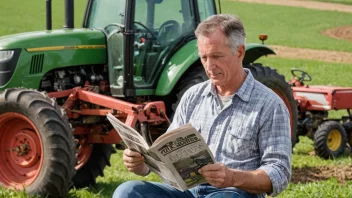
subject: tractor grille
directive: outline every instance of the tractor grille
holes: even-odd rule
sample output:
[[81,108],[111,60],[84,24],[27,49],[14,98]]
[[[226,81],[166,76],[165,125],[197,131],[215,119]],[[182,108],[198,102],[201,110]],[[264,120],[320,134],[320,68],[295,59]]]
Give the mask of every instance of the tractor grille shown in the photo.
[[40,55],[36,55],[32,56],[31,64],[30,69],[30,74],[36,74],[41,73],[43,68],[44,54],[38,54]]

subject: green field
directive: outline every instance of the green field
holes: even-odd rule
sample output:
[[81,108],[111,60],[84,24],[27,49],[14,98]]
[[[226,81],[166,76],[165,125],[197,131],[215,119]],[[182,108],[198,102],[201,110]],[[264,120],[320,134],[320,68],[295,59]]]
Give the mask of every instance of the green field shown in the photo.
[[343,4],[352,5],[352,1],[348,0],[313,0],[316,1],[325,2],[332,3],[336,3]]
[[[238,14],[244,22],[249,42],[258,42],[257,36],[261,33],[266,33],[270,36],[266,44],[271,44],[306,48],[334,50],[352,52],[352,42],[334,39],[321,35],[320,32],[325,29],[339,26],[352,25],[352,14],[329,11],[320,11],[301,8],[223,1],[223,12]],[[352,66],[347,64],[341,64],[295,59],[287,59],[270,56],[262,58],[257,61],[278,70],[288,81],[291,77],[290,68],[298,68],[306,71],[312,76],[313,80],[310,84],[332,85],[339,86],[352,86]],[[18,0],[5,0],[0,7],[0,36],[21,32],[45,29],[45,0],[32,0],[28,1]],[[123,182],[134,179],[139,179],[153,181],[161,181],[154,173],[144,178],[133,175],[124,168],[121,159],[122,152],[118,150],[118,153],[113,155],[111,161],[112,167],[106,168],[104,172],[105,176],[97,178],[97,186],[81,189],[72,189],[66,197],[76,198],[81,197],[110,197],[117,186]],[[299,184],[290,184],[288,189],[277,197],[283,198],[306,197],[318,198],[323,197],[352,197],[352,180],[343,185],[338,183],[336,179],[332,178],[328,180]],[[305,137],[301,137],[301,142],[294,147],[293,168],[327,166],[352,165],[352,157],[344,156],[334,160],[323,160],[318,157],[309,154],[313,149],[313,142]],[[63,1],[53,1],[53,28],[62,28],[64,21]],[[75,0],[75,26],[80,28],[86,0]],[[23,192],[17,192],[5,189],[0,189],[0,198],[11,197],[27,198],[32,197]],[[345,112],[332,112],[331,117],[340,117]],[[343,3],[352,4],[349,0],[335,0]]]
[[325,11],[308,9],[295,7],[247,3],[228,1],[223,1],[222,6],[223,8],[221,12],[237,14],[243,21],[246,30],[248,43],[255,42],[259,42],[258,35],[265,32],[268,36],[267,44],[316,49],[321,49],[352,52],[352,47],[351,42],[331,38],[320,34],[323,30],[335,27],[350,25],[352,25],[352,13],[341,13],[333,11]]

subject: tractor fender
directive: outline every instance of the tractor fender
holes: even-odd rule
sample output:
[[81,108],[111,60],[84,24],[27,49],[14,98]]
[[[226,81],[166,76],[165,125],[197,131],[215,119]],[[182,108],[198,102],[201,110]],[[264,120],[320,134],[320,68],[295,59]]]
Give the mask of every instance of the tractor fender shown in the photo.
[[276,54],[271,48],[265,45],[261,44],[249,43],[251,44],[246,44],[246,51],[245,56],[243,62],[244,65],[246,65],[250,63],[252,63],[261,57],[264,56],[271,54]]
[[155,93],[155,95],[160,96],[164,96],[169,94],[173,89],[181,77],[193,63],[199,60],[198,51],[196,44],[196,40],[191,40],[193,41],[190,41],[179,49],[171,58],[166,65],[159,79]]

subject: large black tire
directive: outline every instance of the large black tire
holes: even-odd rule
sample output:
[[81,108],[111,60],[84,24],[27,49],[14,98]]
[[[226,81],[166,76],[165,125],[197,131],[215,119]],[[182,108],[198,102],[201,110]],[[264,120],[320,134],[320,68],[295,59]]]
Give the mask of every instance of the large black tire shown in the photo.
[[294,99],[292,91],[289,85],[285,80],[284,76],[278,74],[276,70],[268,67],[265,67],[260,64],[252,64],[250,65],[245,65],[244,67],[249,69],[256,80],[260,82],[266,86],[271,89],[282,99],[286,106],[290,114],[291,135],[292,147],[296,144],[298,140],[297,133],[297,117],[298,113],[297,104]]
[[[184,93],[192,86],[205,81],[209,79],[205,72],[204,68],[200,62],[194,65],[188,70],[180,80],[176,86],[174,90],[174,94],[176,95],[176,100],[173,101],[171,105],[171,109],[167,109],[168,115],[168,117],[172,119],[178,105]],[[170,107],[168,103],[166,103],[166,107]]]
[[72,180],[73,184],[76,188],[80,188],[85,187],[96,184],[96,179],[99,175],[103,177],[104,175],[103,171],[106,166],[111,166],[110,162],[110,158],[112,154],[116,152],[112,145],[108,144],[93,144],[93,150],[91,154],[89,159],[85,165],[78,170]]
[[352,122],[350,121],[345,123],[344,122],[343,126],[347,134],[347,141],[349,144],[351,148],[352,146]]
[[333,121],[326,121],[319,126],[314,135],[314,145],[315,153],[320,157],[326,159],[332,158],[332,159],[337,157],[344,153],[345,149],[347,136],[346,133],[345,129],[343,128],[339,122]]
[[[75,151],[73,135],[70,129],[69,123],[64,113],[56,103],[55,100],[49,98],[46,94],[33,90],[19,88],[15,89],[8,89],[0,93],[0,148],[1,152],[0,161],[0,183],[6,187],[15,187],[21,189],[25,188],[27,193],[32,194],[38,194],[43,196],[56,197],[61,197],[67,193],[72,178],[75,173]],[[24,187],[22,183],[26,183]]]

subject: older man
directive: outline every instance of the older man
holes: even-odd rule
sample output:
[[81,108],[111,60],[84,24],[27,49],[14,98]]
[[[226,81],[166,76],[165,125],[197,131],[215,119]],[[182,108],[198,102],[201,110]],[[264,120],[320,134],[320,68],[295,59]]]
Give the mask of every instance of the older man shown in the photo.
[[[245,32],[242,23],[239,18],[232,15],[216,15],[210,17],[201,23],[195,31],[200,59],[210,80],[193,86],[184,94],[178,107],[169,130],[190,122],[202,135],[213,153],[217,163],[204,166],[199,171],[209,183],[200,185],[184,192],[179,191],[168,185],[154,182],[134,181],[127,182],[121,185],[116,189],[114,197],[203,197],[211,198],[220,197],[263,197],[267,194],[275,196],[284,190],[288,185],[291,175],[291,147],[289,114],[282,100],[272,91],[254,79],[249,70],[242,67],[242,63],[245,53]],[[140,154],[126,149],[123,158],[125,166],[131,171],[139,175],[148,175],[149,170]]]

